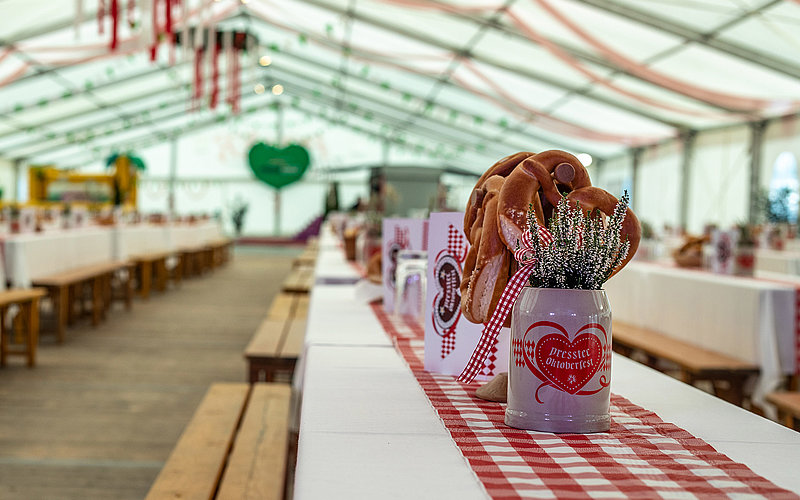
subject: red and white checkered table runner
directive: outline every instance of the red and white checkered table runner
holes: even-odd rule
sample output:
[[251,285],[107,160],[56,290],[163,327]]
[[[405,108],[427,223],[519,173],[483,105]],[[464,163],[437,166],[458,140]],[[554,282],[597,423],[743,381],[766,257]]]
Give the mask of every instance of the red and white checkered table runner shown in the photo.
[[459,383],[453,376],[432,374],[424,370],[423,329],[408,319],[393,317],[385,313],[380,305],[373,305],[373,311],[405,360],[459,449],[491,498],[562,498],[629,497],[702,498],[739,497],[800,498],[796,494],[781,488],[717,451],[706,442],[618,395],[612,395],[612,426],[610,432],[587,435],[541,433],[510,428],[503,424],[505,405],[484,401],[472,396],[479,383]]

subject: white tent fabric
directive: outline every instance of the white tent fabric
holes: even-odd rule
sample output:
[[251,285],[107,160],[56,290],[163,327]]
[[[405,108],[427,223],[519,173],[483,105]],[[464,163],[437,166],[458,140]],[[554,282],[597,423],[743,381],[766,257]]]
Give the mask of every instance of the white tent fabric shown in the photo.
[[[173,140],[177,149],[178,211],[226,210],[236,195],[246,198],[260,214],[272,211],[272,190],[254,181],[244,158],[253,141],[303,144],[312,152],[312,173],[302,183],[285,189],[285,231],[295,230],[320,210],[326,185],[343,168],[396,163],[456,167],[478,173],[506,154],[555,148],[592,155],[594,182],[615,191],[632,189],[637,210],[655,226],[685,224],[695,232],[706,222],[725,224],[747,219],[751,180],[767,186],[774,159],[784,150],[800,156],[795,126],[800,105],[800,2],[793,0],[191,0],[173,1],[172,31],[182,35],[185,28],[246,32],[252,36],[247,53],[239,56],[240,82],[231,81],[232,59],[220,58],[220,104],[211,110],[211,49],[203,54],[201,96],[192,98],[197,91],[195,56],[183,41],[171,50],[162,0],[3,0],[0,5],[0,157],[11,171],[14,165],[53,164],[61,168],[102,169],[105,158],[115,151],[136,151],[149,165],[143,183],[142,209],[165,210]],[[751,123],[765,124],[758,162],[751,159]],[[5,192],[24,191],[24,176],[0,175]],[[270,232],[271,214],[248,221],[249,232]],[[471,181],[461,178],[451,188],[454,204],[461,204]],[[363,192],[359,174],[350,174],[345,203]],[[235,87],[242,98],[239,114],[225,101]],[[112,49],[112,6],[118,7],[117,46]],[[686,136],[695,137],[690,155],[683,155]],[[160,40],[153,61],[149,51],[155,40]],[[278,83],[284,90],[279,96],[269,91]]]

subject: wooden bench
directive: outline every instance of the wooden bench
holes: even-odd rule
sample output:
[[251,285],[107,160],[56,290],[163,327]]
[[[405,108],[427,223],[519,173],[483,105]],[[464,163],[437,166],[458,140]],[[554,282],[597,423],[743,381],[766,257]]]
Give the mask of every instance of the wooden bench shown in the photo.
[[292,293],[309,293],[314,284],[314,270],[313,266],[295,266],[290,270],[289,274],[282,284],[282,291]]
[[194,247],[183,247],[178,249],[177,252],[180,257],[181,275],[187,278],[201,275],[211,269],[212,256],[212,252],[211,248],[205,245],[201,245]]
[[138,278],[139,294],[145,300],[149,298],[151,287],[162,292],[166,290],[169,274],[167,266],[167,259],[173,256],[173,252],[153,252],[155,253],[139,254],[129,256],[129,260],[134,264]]
[[78,304],[83,311],[85,289],[89,290],[92,324],[96,326],[105,316],[105,312],[116,297],[123,300],[127,309],[131,309],[133,292],[132,285],[133,264],[126,261],[111,261],[82,267],[32,280],[33,286],[45,288],[53,304],[55,317],[57,338],[59,342],[63,342],[66,325],[73,323],[77,315],[75,309]]
[[298,358],[303,351],[309,300],[308,295],[298,294],[280,293],[274,299],[267,316],[262,322],[245,350],[244,355],[248,364],[248,379],[251,383],[259,381],[274,382],[276,374],[283,374],[291,377]]
[[215,383],[210,387],[148,493],[146,500],[201,500],[215,499],[220,500],[253,498],[269,500],[283,500],[287,465],[289,411],[291,388],[285,384]]
[[[0,366],[6,366],[8,355],[15,355],[25,356],[29,368],[35,366],[38,342],[39,324],[39,299],[46,294],[46,290],[38,288],[33,289],[13,289],[0,292]],[[21,321],[16,322],[19,327],[17,332],[22,339],[12,346],[9,339],[11,332],[6,331],[5,325],[8,308],[14,304],[20,308],[19,317]]]
[[212,254],[211,261],[212,267],[221,267],[230,261],[233,242],[230,238],[221,238],[209,242],[208,246],[211,250]]
[[778,410],[780,420],[789,428],[800,431],[800,392],[794,392],[784,391],[771,393],[767,395],[767,401],[775,405]]
[[293,266],[314,266],[318,255],[319,250],[318,239],[309,239],[309,240],[303,252],[297,257],[293,261]]
[[676,339],[655,331],[614,321],[612,329],[612,343],[614,350],[630,357],[633,352],[640,351],[646,355],[648,365],[657,369],[657,360],[666,360],[678,366],[680,379],[686,383],[693,385],[698,381],[708,381],[712,383],[715,395],[742,407],[744,399],[744,384],[749,377],[759,374],[758,367],[753,364]]

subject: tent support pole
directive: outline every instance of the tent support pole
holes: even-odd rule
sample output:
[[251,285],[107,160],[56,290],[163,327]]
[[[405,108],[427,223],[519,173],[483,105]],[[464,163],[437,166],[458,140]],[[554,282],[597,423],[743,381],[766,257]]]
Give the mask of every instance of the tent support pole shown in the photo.
[[750,125],[751,138],[749,151],[750,155],[749,172],[750,176],[748,216],[748,221],[751,225],[757,223],[760,209],[759,204],[759,200],[761,185],[762,154],[764,134],[767,123],[766,121],[752,122]]
[[170,165],[168,185],[168,212],[170,216],[175,216],[175,192],[177,168],[177,137],[172,136],[170,142]]
[[641,159],[643,152],[643,148],[634,148],[632,151],[631,176],[632,178],[631,183],[630,204],[631,208],[634,212],[638,212],[641,207],[638,201],[639,172],[640,168]]
[[683,151],[681,167],[681,176],[679,196],[679,226],[684,230],[688,229],[688,215],[691,184],[690,178],[691,174],[691,164],[693,159],[697,133],[695,130],[688,130],[682,135]]
[[16,202],[20,200],[20,185],[22,165],[22,160],[18,158],[13,161],[14,184],[13,189],[13,197],[12,201]]

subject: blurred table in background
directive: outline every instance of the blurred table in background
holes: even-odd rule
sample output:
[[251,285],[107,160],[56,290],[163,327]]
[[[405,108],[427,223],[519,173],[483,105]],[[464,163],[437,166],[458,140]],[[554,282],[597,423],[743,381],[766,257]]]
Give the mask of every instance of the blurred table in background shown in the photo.
[[604,286],[611,302],[614,319],[660,332],[714,351],[756,364],[762,369],[753,398],[760,406],[764,404],[766,394],[777,387],[783,375],[794,373],[796,361],[796,327],[795,320],[798,286],[792,283],[714,274],[705,271],[684,269],[660,264],[632,262]]

